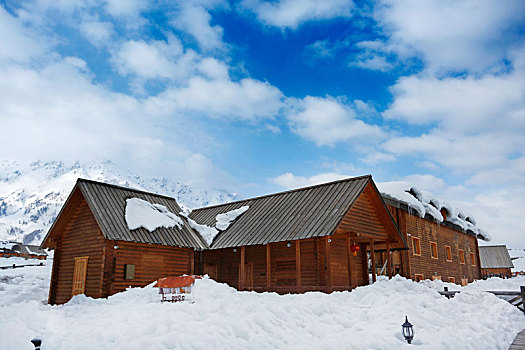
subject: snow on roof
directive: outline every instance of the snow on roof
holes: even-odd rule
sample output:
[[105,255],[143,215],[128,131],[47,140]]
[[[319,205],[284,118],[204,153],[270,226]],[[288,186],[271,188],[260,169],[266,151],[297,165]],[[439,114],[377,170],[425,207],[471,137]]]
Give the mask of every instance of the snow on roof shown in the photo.
[[12,250],[13,248],[17,243],[10,242],[6,241],[0,241],[0,249],[5,250]]
[[176,226],[180,229],[183,224],[182,219],[175,214],[169,211],[165,206],[158,204],[153,204],[138,198],[130,198],[126,200],[125,219],[129,229],[132,230],[142,227],[151,232],[160,227],[170,228]]
[[409,182],[403,181],[392,181],[394,182],[376,183],[379,190],[384,197],[390,198],[404,203],[412,210],[416,212],[421,218],[428,214],[438,223],[445,221],[441,213],[442,209],[446,210],[447,221],[458,226],[464,231],[470,230],[480,238],[488,242],[493,238],[486,231],[476,226],[476,222],[472,217],[461,210],[438,198],[429,192],[420,190],[412,186]]
[[47,256],[47,254],[44,250],[39,248],[39,246],[31,245],[26,245],[26,247],[28,250],[30,254],[35,255],[43,256]]
[[216,217],[216,223],[215,227],[218,229],[222,231],[226,230],[233,221],[249,209],[249,206],[243,206],[239,208],[229,211],[225,213],[218,214]]
[[206,242],[209,245],[211,245],[215,237],[219,232],[215,227],[211,227],[203,224],[199,224],[193,220],[188,217],[187,218],[188,222],[191,228],[195,229],[201,236]]

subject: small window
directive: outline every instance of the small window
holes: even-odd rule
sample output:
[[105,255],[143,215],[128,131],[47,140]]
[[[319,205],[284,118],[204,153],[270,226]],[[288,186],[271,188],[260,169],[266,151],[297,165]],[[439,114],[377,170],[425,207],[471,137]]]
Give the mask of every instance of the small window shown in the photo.
[[433,275],[432,278],[432,280],[441,280],[442,279],[440,275]]
[[455,283],[455,277],[449,277],[449,282],[451,283]]
[[475,256],[475,254],[471,252],[470,255],[470,257],[471,265],[474,266],[476,265]]
[[135,265],[131,264],[125,264],[125,274],[124,278],[127,279],[134,279],[135,277]]
[[420,281],[424,280],[424,278],[423,274],[415,274],[415,280],[416,282],[420,282]]
[[468,283],[468,279],[462,278],[461,280],[461,284],[462,286],[466,286]]
[[435,242],[430,242],[431,254],[431,258],[436,259],[438,259],[438,254],[437,243]]
[[451,251],[451,247],[449,246],[445,246],[446,254],[446,260],[449,262],[453,261],[452,260]]
[[463,250],[459,250],[459,259],[461,264],[465,264],[465,257],[464,252]]
[[420,239],[416,237],[412,237],[413,255],[420,256],[421,256]]

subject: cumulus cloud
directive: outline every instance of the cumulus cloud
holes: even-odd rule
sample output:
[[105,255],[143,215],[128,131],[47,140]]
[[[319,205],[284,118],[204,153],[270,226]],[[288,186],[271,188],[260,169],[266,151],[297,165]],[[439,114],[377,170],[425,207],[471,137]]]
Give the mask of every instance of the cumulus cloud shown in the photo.
[[323,173],[308,177],[297,176],[292,173],[287,173],[283,174],[271,179],[271,182],[280,186],[287,189],[290,189],[303,187],[339,180],[350,177],[351,176],[330,172],[328,173]]
[[258,0],[243,0],[240,4],[240,9],[252,12],[260,22],[268,26],[278,27],[282,29],[296,29],[303,23],[308,21],[325,20],[340,17],[351,17],[354,5],[351,0],[337,0],[333,1],[317,0],[284,0],[269,2]]
[[383,32],[388,37],[387,48],[396,52],[402,59],[416,55],[422,59],[429,70],[436,72],[459,71],[467,71],[477,73],[497,68],[501,65],[508,54],[508,49],[517,41],[512,31],[524,25],[525,9],[521,0],[509,0],[504,3],[496,2],[471,0],[463,1],[447,1],[435,0],[429,1],[407,0],[402,1],[382,0],[377,3],[374,12],[374,17]]
[[94,19],[86,19],[79,25],[79,29],[86,39],[96,46],[107,44],[114,32],[113,28],[113,24],[111,22],[101,21]]
[[304,138],[314,142],[319,146],[332,146],[339,142],[345,142],[357,139],[379,139],[385,136],[380,127],[374,125],[368,124],[357,118],[356,109],[364,107],[360,104],[352,106],[346,105],[331,97],[319,97],[307,96],[303,99],[299,100],[295,100],[291,102],[292,107],[287,116],[291,130]]

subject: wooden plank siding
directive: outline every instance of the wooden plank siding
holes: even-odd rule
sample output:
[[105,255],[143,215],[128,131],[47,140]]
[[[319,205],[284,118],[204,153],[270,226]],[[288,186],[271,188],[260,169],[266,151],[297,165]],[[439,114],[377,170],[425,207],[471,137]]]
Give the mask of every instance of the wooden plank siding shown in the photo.
[[75,265],[75,258],[85,256],[89,257],[87,266],[86,277],[86,282],[84,294],[93,298],[97,298],[105,296],[101,292],[101,279],[103,260],[103,249],[105,242],[93,215],[89,209],[86,201],[82,199],[69,220],[59,241],[60,243],[55,250],[59,258],[54,258],[54,265],[53,281],[50,292],[50,303],[55,304],[60,304],[69,301],[72,295],[73,276]]
[[[193,257],[194,252],[192,248],[185,248],[118,241],[118,249],[111,248],[114,252],[115,261],[114,274],[113,280],[110,282],[109,295],[125,290],[128,286],[135,287],[142,287],[160,278],[185,274],[191,274]],[[135,274],[134,279],[125,279],[125,264],[130,264],[135,265]]]
[[[457,230],[452,228],[447,225],[441,225],[435,222],[425,218],[421,218],[417,215],[413,215],[402,209],[389,206],[389,209],[398,223],[399,230],[405,235],[407,240],[409,251],[401,255],[406,270],[406,276],[415,280],[415,275],[422,274],[425,279],[432,279],[432,276],[439,276],[447,282],[451,276],[458,283],[464,278],[471,282],[476,279],[481,278],[477,240],[474,236]],[[421,256],[414,255],[414,250],[412,236],[420,239]],[[437,260],[431,257],[431,242],[437,243],[437,249],[438,255]],[[452,261],[447,261],[445,245],[451,248]],[[463,250],[465,255],[465,263],[461,264],[459,256],[459,250]],[[471,252],[474,253],[474,262],[471,261]]]

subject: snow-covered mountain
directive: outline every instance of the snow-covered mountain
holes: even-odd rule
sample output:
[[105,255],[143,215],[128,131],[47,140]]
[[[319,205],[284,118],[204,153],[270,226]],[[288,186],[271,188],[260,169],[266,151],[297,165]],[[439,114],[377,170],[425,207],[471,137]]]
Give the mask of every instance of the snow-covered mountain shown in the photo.
[[193,208],[228,202],[237,199],[235,195],[223,189],[198,189],[172,179],[152,177],[145,177],[120,168],[110,161],[87,163],[67,163],[59,161],[47,162],[37,161],[29,164],[10,161],[0,161],[0,240],[11,240],[22,241],[27,244],[39,244],[68,196],[78,178],[83,178],[106,182],[174,197],[182,207]]

